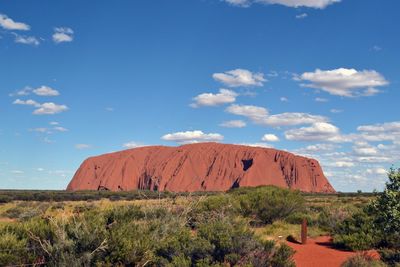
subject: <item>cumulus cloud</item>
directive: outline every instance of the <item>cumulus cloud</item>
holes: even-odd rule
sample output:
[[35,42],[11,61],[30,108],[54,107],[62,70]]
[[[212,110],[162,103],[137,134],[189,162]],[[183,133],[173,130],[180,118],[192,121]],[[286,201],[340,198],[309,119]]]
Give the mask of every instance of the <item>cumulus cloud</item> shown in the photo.
[[13,103],[13,104],[20,105],[27,105],[36,107],[40,107],[41,105],[41,104],[31,99],[27,100],[16,99]]
[[57,27],[55,28],[54,29],[54,33],[52,36],[53,40],[55,43],[68,42],[72,42],[73,40],[73,36],[74,32],[71,28],[65,27]]
[[240,7],[248,7],[254,3],[271,4],[276,4],[286,6],[286,7],[297,8],[303,7],[319,9],[323,9],[332,4],[341,2],[341,0],[223,0],[226,2],[232,5]]
[[289,101],[288,98],[285,97],[281,97],[280,100],[282,102],[288,102]]
[[220,134],[216,133],[205,133],[199,130],[194,130],[196,131],[191,131],[179,132],[167,134],[161,137],[162,140],[170,141],[174,141],[178,143],[190,143],[205,142],[222,141],[224,137]]
[[17,99],[13,102],[13,104],[20,105],[25,105],[32,106],[36,108],[33,112],[34,115],[50,115],[60,113],[68,110],[68,107],[65,105],[61,105],[53,103],[54,102],[39,103],[31,99],[27,100],[23,100]]
[[52,87],[45,86],[41,86],[41,87],[34,89],[33,92],[34,93],[39,96],[58,96],[60,94],[57,90],[50,88]]
[[317,144],[313,145],[310,145],[306,147],[306,150],[311,151],[330,151],[334,150],[338,148],[338,146],[331,144]]
[[286,112],[288,113],[284,113],[272,115],[268,116],[263,122],[262,124],[275,127],[282,126],[289,126],[305,124],[309,124],[323,122],[329,121],[326,117],[318,115],[314,115],[306,113],[292,113]]
[[211,93],[204,93],[197,96],[193,98],[194,102],[194,103],[191,104],[191,107],[195,107],[194,108],[202,106],[216,106],[224,104],[231,103],[235,102],[238,95],[237,93],[231,90],[225,89],[221,89],[220,88],[219,93],[215,94]]
[[335,167],[344,168],[354,167],[356,165],[353,162],[339,161],[335,162],[334,165]]
[[129,141],[131,142],[124,143],[122,146],[125,148],[130,149],[135,148],[147,146],[144,144],[139,142],[133,141]]
[[239,145],[249,146],[254,147],[271,148],[273,148],[273,146],[271,144],[259,142],[257,143],[240,143]]
[[220,124],[221,127],[234,128],[242,128],[246,126],[246,123],[244,121],[240,120],[229,120],[231,121],[226,121]]
[[278,142],[279,140],[279,139],[276,135],[272,134],[265,134],[262,138],[261,140],[265,142]]
[[329,120],[326,117],[304,113],[284,113],[272,115],[269,115],[268,110],[262,107],[255,106],[251,105],[240,105],[234,104],[229,106],[225,111],[229,113],[246,117],[256,124],[275,127],[282,126],[289,126],[305,124],[310,124],[318,122],[325,122]]
[[268,111],[266,108],[250,105],[241,105],[233,104],[226,108],[226,111],[229,113],[246,117],[256,123],[261,123],[268,115]]
[[386,173],[388,173],[386,169],[382,168],[374,168],[372,169],[366,169],[366,172],[369,174],[386,175],[388,174]]
[[18,35],[20,34],[13,33],[15,37],[14,41],[17,43],[30,45],[37,46],[41,43],[40,42],[36,37],[30,36]]
[[325,122],[317,122],[308,127],[304,127],[297,129],[291,129],[285,132],[285,138],[289,140],[302,141],[323,141],[338,142],[342,142],[347,141],[340,133],[339,128],[329,123]]
[[32,90],[32,88],[27,86],[28,87],[24,87],[23,89],[15,91],[14,93],[10,93],[9,96],[13,97],[14,96],[25,96],[30,94]]
[[322,70],[318,69],[313,72],[305,72],[301,76],[294,78],[297,80],[310,82],[301,86],[318,89],[328,92],[330,94],[346,97],[367,96],[371,96],[381,92],[375,87],[382,87],[390,83],[379,73],[374,70],[366,70],[358,71],[354,69],[338,68],[340,69],[328,70]]
[[43,85],[39,87],[34,89],[34,88],[27,86],[22,89],[17,91],[14,93],[8,94],[11,96],[25,96],[29,95],[33,92],[35,94],[39,96],[56,96],[60,95],[59,91],[56,90],[48,86],[44,85]]
[[39,107],[35,110],[33,112],[34,115],[51,115],[63,112],[68,110],[68,107],[65,105],[59,105],[52,102],[47,102],[39,105],[41,106]]
[[0,14],[0,26],[5,29],[8,30],[21,30],[25,31],[30,30],[30,26],[24,23],[20,22],[16,22],[12,19],[8,17],[8,16],[4,14]]
[[360,137],[365,140],[370,141],[400,141],[400,121],[395,121],[393,122],[389,122],[380,124],[366,125],[362,125],[357,128],[357,129],[360,133]]
[[227,71],[223,73],[215,73],[213,74],[213,78],[217,81],[222,83],[229,87],[240,87],[259,86],[263,86],[263,83],[267,81],[266,80],[263,73],[254,73],[248,70],[242,69],[237,69],[233,70]]

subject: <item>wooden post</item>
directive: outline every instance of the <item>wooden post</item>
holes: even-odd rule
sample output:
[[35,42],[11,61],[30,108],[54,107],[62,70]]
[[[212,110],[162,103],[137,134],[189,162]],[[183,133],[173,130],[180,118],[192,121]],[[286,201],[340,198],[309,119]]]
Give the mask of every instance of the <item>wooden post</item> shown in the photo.
[[307,242],[307,219],[303,219],[303,220],[301,228],[301,242],[302,244],[306,244]]

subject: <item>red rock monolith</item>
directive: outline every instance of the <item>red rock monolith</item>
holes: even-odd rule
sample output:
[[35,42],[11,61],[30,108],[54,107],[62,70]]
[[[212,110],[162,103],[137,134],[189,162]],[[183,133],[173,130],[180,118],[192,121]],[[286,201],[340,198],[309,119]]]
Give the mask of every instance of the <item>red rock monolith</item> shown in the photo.
[[176,147],[156,146],[141,147],[89,158],[83,162],[68,185],[67,190],[110,190],[114,191],[144,189],[150,190],[182,192],[205,191],[225,191],[232,188],[250,186],[273,185],[285,188],[297,189],[307,192],[318,192],[331,193],[336,192],[325,176],[318,162],[313,159],[295,155],[291,153],[270,148],[255,147],[214,143],[200,143]]

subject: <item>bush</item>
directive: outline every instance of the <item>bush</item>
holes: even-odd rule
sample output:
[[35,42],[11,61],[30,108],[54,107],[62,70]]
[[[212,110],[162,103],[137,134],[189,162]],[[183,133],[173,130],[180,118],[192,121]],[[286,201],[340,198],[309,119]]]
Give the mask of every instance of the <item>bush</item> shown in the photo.
[[357,255],[350,258],[344,262],[341,266],[344,267],[382,267],[386,266],[383,262],[374,259],[368,255],[364,253],[360,253],[362,254],[357,254]]
[[386,188],[383,193],[379,194],[376,199],[360,212],[356,213],[351,217],[346,219],[334,229],[334,242],[338,245],[353,250],[360,250],[374,248],[387,248],[395,250],[400,250],[400,170],[391,169],[388,175],[389,180],[386,184]]
[[378,251],[381,257],[381,260],[390,266],[400,266],[400,250],[396,249],[382,249]]
[[268,186],[266,187],[261,187],[249,189],[250,188],[240,188],[232,191],[232,194],[239,200],[239,208],[242,215],[246,217],[252,217],[264,224],[269,224],[277,220],[284,219],[293,213],[304,211],[304,205],[305,201],[300,192],[287,189],[283,189],[272,186]]
[[335,228],[335,233],[333,241],[336,246],[347,249],[356,251],[359,250],[366,250],[374,248],[380,241],[374,228],[373,222],[373,218],[368,214],[364,212],[360,212],[355,214],[351,217],[346,219],[340,224]]

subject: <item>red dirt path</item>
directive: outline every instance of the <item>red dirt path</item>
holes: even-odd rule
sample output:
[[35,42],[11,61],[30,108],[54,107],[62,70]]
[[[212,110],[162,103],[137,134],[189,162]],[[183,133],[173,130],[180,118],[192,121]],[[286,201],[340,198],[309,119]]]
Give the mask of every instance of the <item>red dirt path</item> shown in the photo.
[[[294,260],[297,267],[339,267],[345,261],[350,257],[356,255],[356,252],[352,252],[339,250],[332,248],[331,238],[328,236],[322,236],[315,239],[308,239],[307,244],[305,245],[289,242],[286,243],[295,250]],[[378,252],[374,251],[368,252],[368,254],[375,258],[379,258]]]

